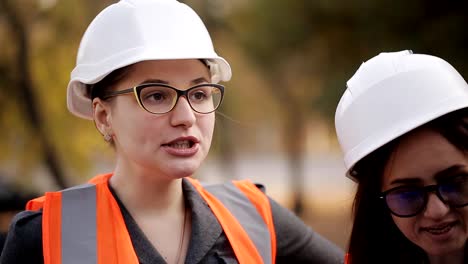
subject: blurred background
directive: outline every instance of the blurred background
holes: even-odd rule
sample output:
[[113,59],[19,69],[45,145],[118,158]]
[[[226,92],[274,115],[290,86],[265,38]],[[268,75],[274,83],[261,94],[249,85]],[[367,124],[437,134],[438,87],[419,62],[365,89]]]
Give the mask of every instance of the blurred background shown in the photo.
[[[467,80],[468,74],[468,35],[466,29],[468,22],[468,1],[404,0],[347,0],[185,0],[204,20],[214,41],[217,52],[229,61],[233,70],[233,78],[228,84],[225,99],[217,119],[214,142],[209,157],[196,176],[205,181],[216,182],[232,179],[249,178],[266,185],[268,194],[297,213],[311,227],[345,249],[351,226],[351,210],[355,185],[346,176],[334,129],[334,111],[347,81],[364,61],[383,51],[396,51],[410,49],[417,53],[433,54],[448,60]],[[100,10],[116,1],[104,0],[0,0],[0,197],[2,205],[0,215],[0,231],[5,232],[12,214],[21,208],[27,198],[45,191],[55,190],[85,181],[98,173],[111,171],[113,163],[112,150],[97,132],[93,123],[73,116],[66,109],[66,89],[81,37],[87,26]]]

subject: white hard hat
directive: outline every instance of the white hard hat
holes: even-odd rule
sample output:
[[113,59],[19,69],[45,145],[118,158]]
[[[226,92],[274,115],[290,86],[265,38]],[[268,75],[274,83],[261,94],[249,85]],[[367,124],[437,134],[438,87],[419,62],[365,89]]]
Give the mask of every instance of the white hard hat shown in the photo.
[[80,117],[88,119],[93,119],[91,99],[86,90],[86,85],[98,82],[115,70],[134,63],[147,60],[186,59],[204,59],[210,67],[212,82],[227,81],[231,78],[231,69],[226,60],[216,54],[209,34],[201,19],[190,7],[175,0],[121,0],[120,2],[110,5],[97,15],[88,27],[81,41],[78,52],[76,66],[71,73],[71,79],[67,89],[67,104],[69,111]]
[[428,122],[453,111],[468,107],[468,85],[459,73],[447,62],[437,57],[420,54],[414,54],[410,51],[403,51],[399,52],[382,53],[362,64],[355,74],[347,83],[347,87],[337,107],[335,115],[335,123],[336,131],[340,145],[344,153],[344,160],[347,171],[347,176],[354,180],[352,168],[360,160],[375,150],[396,138]]

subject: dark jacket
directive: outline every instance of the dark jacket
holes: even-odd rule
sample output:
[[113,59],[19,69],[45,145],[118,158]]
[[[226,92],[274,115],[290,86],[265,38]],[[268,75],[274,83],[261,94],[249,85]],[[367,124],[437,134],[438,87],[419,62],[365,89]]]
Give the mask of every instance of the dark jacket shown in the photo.
[[[277,263],[313,263],[328,264],[343,263],[343,251],[336,246],[313,231],[291,212],[270,199],[277,241]],[[192,231],[185,263],[237,263],[234,253],[218,221],[206,203],[190,183],[184,180],[183,185],[184,196],[192,213]],[[25,211],[18,214],[12,222],[8,236],[0,260],[1,264],[28,263],[43,263],[42,242],[42,211]],[[112,192],[120,207],[136,253],[141,264],[166,263],[162,257],[145,236],[132,217],[113,191]]]

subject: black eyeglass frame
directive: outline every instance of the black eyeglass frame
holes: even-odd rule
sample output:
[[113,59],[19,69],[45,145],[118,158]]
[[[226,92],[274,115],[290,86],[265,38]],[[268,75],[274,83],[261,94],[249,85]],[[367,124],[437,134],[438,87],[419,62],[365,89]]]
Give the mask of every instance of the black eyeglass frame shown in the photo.
[[[433,185],[429,185],[422,187],[416,188],[414,189],[422,190],[423,194],[424,194],[423,198],[423,202],[419,209],[415,213],[408,215],[402,215],[395,212],[389,207],[386,198],[388,194],[396,190],[407,188],[407,186],[399,186],[388,190],[381,193],[379,197],[384,203],[386,207],[393,215],[404,218],[416,216],[420,213],[426,208],[428,200],[429,193],[435,193],[438,198],[445,204],[453,208],[460,208],[468,205],[468,200],[466,203],[459,205],[452,204],[450,201],[445,200],[440,192],[440,188],[448,183],[440,183]],[[464,179],[464,181],[468,181],[468,179]]]
[[[220,84],[208,83],[198,84],[189,88],[185,90],[181,90],[169,85],[161,83],[145,83],[126,89],[117,91],[113,91],[106,93],[98,97],[104,100],[120,95],[126,94],[133,93],[140,107],[146,111],[153,114],[164,114],[172,111],[177,104],[180,97],[183,96],[185,97],[192,110],[198,113],[203,114],[208,114],[213,112],[217,110],[221,104],[223,100],[224,96],[224,86]],[[147,87],[151,87],[152,86],[157,86],[169,88],[176,91],[177,96],[173,105],[167,112],[156,113],[149,110],[143,105],[140,95],[142,90]],[[195,109],[192,105],[187,95],[193,90],[200,87],[205,87],[208,86],[214,87],[219,89],[221,93],[221,98],[218,104],[212,111],[206,112],[201,112]]]

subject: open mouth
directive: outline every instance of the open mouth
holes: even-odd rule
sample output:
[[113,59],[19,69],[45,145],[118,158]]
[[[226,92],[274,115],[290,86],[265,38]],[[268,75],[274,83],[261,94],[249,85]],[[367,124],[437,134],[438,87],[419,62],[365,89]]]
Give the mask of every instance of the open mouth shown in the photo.
[[456,223],[454,222],[450,223],[449,223],[437,226],[423,228],[423,230],[431,234],[435,235],[439,235],[444,234],[448,232],[454,227]]
[[192,148],[195,144],[196,143],[192,140],[182,140],[178,141],[175,141],[168,144],[164,144],[163,146],[165,146],[177,149],[183,149]]
[[162,144],[163,147],[167,147],[173,149],[179,149],[181,150],[186,149],[190,149],[194,147],[195,145],[199,143],[199,140],[195,137],[181,137],[165,144]]

